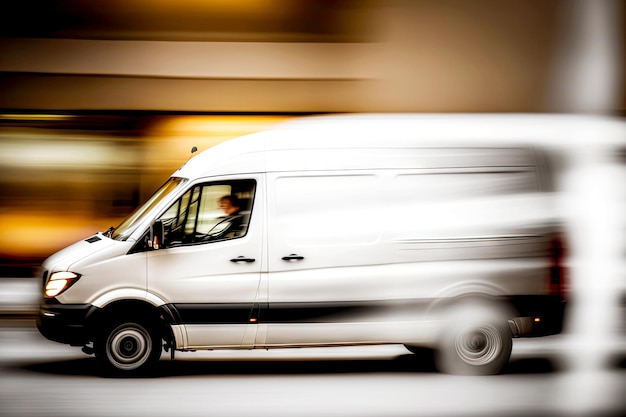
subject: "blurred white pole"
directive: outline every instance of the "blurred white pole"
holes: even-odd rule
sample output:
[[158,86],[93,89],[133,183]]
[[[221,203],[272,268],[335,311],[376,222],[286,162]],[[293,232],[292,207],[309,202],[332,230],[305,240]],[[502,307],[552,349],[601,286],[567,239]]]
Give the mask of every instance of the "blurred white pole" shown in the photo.
[[561,32],[558,36],[547,99],[548,110],[558,112],[607,113],[619,108],[622,89],[622,47],[623,37],[622,0],[562,0],[560,8],[562,19],[560,23]]
[[[557,409],[572,415],[590,415],[617,400],[606,369],[610,355],[616,301],[613,297],[614,282],[618,276],[623,239],[620,239],[621,207],[617,198],[621,193],[620,172],[607,149],[576,149],[576,172],[570,180],[568,189],[571,193],[576,245],[579,250],[574,261],[573,280],[576,285],[574,311],[569,317],[572,321],[567,339],[567,361],[570,372],[561,380],[557,397]],[[623,31],[621,0],[562,0],[560,10],[563,19],[555,53],[547,99],[548,111],[600,114],[608,114],[621,108]],[[580,135],[597,136],[609,134],[591,127]],[[616,389],[623,391],[623,385]]]

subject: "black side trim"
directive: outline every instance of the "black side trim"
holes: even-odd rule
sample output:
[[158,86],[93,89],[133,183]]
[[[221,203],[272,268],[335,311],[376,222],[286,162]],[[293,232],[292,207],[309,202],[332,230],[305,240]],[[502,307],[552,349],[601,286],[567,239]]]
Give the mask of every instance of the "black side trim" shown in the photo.
[[175,322],[172,324],[242,324],[250,322],[251,314],[254,308],[253,303],[239,303],[227,304],[223,303],[215,304],[191,304],[185,303],[183,304],[169,304],[163,307]]
[[420,299],[412,300],[355,301],[337,302],[278,303],[270,303],[269,308],[261,312],[261,318],[263,323],[330,323],[346,321],[356,322],[361,321],[369,321],[373,319],[384,319],[386,315],[405,314],[411,316],[416,316],[427,311],[434,300]]
[[[326,323],[353,322],[379,320],[393,316],[418,317],[428,312],[438,300],[434,299],[324,302],[256,303],[218,303],[168,304],[161,307],[162,314],[170,324],[236,324],[259,323]],[[517,310],[516,317],[540,317],[541,321],[534,326],[533,336],[542,336],[559,333],[562,329],[566,304],[558,296],[515,296],[511,297],[498,298],[498,300],[507,302]]]
[[169,304],[161,307],[165,317],[169,318],[171,324],[243,324],[252,322],[257,323],[329,323],[347,321],[370,320],[374,317],[383,317],[387,314],[415,314],[424,313],[431,304],[432,300],[418,299],[419,300],[380,301],[315,302],[289,303],[256,303],[252,304],[242,303],[226,304],[222,303],[206,304]]
[[182,324],[182,320],[177,310],[173,304],[166,304],[159,307],[160,312],[167,323],[173,325]]

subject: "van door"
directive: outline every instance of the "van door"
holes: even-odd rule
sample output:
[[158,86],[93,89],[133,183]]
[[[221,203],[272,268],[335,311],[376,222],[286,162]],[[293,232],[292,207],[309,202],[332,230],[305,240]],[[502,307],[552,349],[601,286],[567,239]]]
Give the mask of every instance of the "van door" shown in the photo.
[[234,347],[252,346],[256,333],[257,316],[253,305],[259,301],[263,246],[263,196],[259,191],[263,189],[261,176],[248,176],[244,178],[218,179],[194,184],[170,207],[160,216],[165,232],[165,247],[148,252],[148,291],[167,302],[179,322],[186,331],[187,341],[177,341],[179,348]]
[[269,310],[262,313],[262,319],[267,325],[266,345],[296,345],[371,342],[371,327],[365,326],[366,316],[372,305],[385,296],[385,278],[377,274],[377,265],[389,263],[388,255],[380,245],[381,223],[392,214],[381,211],[380,177],[371,172],[344,171],[340,172],[268,173],[268,222]]

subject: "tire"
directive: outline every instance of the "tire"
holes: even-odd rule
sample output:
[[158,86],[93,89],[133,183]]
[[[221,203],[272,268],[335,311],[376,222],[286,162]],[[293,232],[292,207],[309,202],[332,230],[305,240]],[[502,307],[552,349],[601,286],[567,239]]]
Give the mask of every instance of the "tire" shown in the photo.
[[462,375],[490,375],[499,374],[508,363],[510,359],[512,347],[512,333],[505,318],[496,314],[481,314],[477,316],[458,316],[449,322],[437,349],[435,359],[436,365],[439,370],[446,373]]
[[131,322],[123,322],[108,327],[95,341],[94,348],[96,356],[103,368],[105,374],[124,375],[135,375],[148,371],[161,356],[161,338],[153,328],[145,323]]

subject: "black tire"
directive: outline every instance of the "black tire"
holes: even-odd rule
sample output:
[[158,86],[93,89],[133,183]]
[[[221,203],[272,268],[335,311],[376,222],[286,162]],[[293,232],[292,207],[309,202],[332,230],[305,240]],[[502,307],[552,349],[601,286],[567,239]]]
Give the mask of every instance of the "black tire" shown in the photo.
[[512,347],[512,334],[506,319],[495,311],[490,312],[494,314],[464,315],[455,315],[453,319],[448,322],[447,329],[443,334],[436,352],[435,359],[436,365],[439,370],[446,373],[464,375],[490,375],[499,374],[508,363],[510,359]]
[[103,368],[104,374],[125,375],[133,375],[142,374],[149,370],[160,357],[162,348],[160,335],[154,330],[154,326],[139,322],[120,322],[116,324],[107,326],[105,331],[95,340],[94,347],[95,354]]

